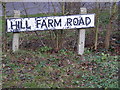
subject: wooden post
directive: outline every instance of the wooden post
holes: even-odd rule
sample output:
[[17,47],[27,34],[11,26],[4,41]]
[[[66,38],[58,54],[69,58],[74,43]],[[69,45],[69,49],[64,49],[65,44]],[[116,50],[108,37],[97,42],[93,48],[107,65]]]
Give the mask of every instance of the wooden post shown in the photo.
[[[83,55],[84,51],[85,41],[85,29],[81,29],[79,30],[78,31],[78,55]],[[82,14],[86,14],[87,13],[87,9],[85,8],[80,8],[80,13]]]
[[[12,51],[14,52],[18,50],[19,48],[19,33],[13,33],[13,37],[12,46]],[[20,16],[20,11],[18,10],[14,10],[14,18],[19,18]]]

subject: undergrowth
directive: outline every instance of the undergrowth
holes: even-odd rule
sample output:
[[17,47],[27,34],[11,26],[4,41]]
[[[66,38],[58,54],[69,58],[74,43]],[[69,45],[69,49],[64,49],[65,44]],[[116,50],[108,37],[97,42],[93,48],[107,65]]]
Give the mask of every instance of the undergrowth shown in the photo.
[[5,53],[3,57],[3,72],[2,74],[3,78],[2,83],[3,81],[3,88],[10,88],[14,87],[19,88],[107,88],[118,88],[118,60],[120,56],[112,56],[109,54],[107,54],[100,52],[93,54],[89,53],[93,51],[86,50],[84,56],[79,56],[74,53],[74,52],[62,49],[57,53],[52,53],[52,54],[47,52],[48,48],[45,51],[43,47],[42,49],[35,51],[19,50],[18,52],[9,54],[10,53]]

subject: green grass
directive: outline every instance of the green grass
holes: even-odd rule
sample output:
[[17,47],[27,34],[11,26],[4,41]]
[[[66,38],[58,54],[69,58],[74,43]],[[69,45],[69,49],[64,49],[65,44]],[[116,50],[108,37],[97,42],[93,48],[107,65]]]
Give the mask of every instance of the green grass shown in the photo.
[[2,29],[2,18],[0,16],[0,32]]
[[0,37],[2,37],[2,18],[0,16]]
[[[41,88],[67,88],[65,87],[74,88],[118,88],[118,77],[117,73],[118,69],[118,60],[120,57],[120,56],[112,56],[108,54],[102,53],[97,53],[93,55],[87,52],[83,58],[85,59],[83,62],[80,56],[78,56],[72,52],[70,51],[62,50],[55,54],[50,54],[45,52],[35,51],[37,52],[31,51],[21,50],[11,55],[9,54],[8,53],[6,57],[4,57],[4,62],[5,66],[3,69],[3,88],[9,87],[8,88],[12,87]],[[65,52],[69,52],[71,54],[69,54]]]
[[109,11],[102,11],[100,14],[99,21],[100,19],[100,24],[105,25],[107,25],[109,22],[110,16]]
[[[59,13],[56,13],[55,15],[52,13],[47,14],[49,13],[40,13],[38,14],[28,15],[27,17],[40,17],[53,16],[61,16],[63,14]],[[25,15],[21,15],[21,17],[26,17]]]

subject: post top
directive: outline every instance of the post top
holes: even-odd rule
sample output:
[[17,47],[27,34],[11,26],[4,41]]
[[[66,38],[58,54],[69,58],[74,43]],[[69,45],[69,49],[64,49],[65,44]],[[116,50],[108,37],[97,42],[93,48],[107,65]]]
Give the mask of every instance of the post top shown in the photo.
[[87,13],[87,9],[83,7],[81,8],[80,9],[80,13],[82,14],[86,14]]
[[20,11],[18,10],[14,10],[14,18],[16,18],[20,17]]

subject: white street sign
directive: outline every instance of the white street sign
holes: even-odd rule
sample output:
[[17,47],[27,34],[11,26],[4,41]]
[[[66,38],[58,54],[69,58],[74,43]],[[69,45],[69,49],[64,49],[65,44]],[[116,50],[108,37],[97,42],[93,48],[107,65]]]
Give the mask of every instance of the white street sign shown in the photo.
[[29,31],[45,30],[50,30],[65,29],[83,28],[95,27],[94,26],[95,18],[95,14],[84,14],[80,15],[76,15],[62,16],[56,16],[44,17],[40,17],[24,18],[13,18],[7,19],[7,32],[14,32]]

